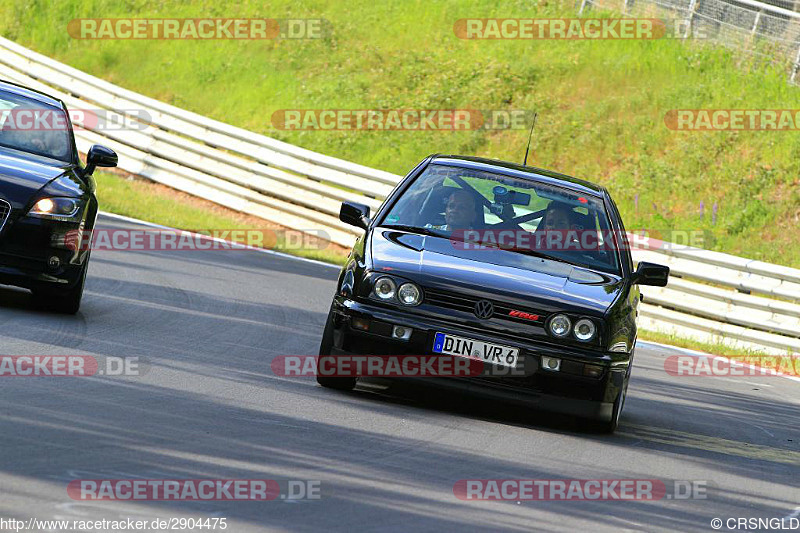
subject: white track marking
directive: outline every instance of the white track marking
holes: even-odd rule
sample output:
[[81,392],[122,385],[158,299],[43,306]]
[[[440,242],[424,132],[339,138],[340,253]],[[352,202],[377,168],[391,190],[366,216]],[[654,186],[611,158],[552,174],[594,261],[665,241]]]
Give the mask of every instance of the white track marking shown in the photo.
[[[760,370],[760,367],[756,367],[756,366],[708,353],[670,345],[649,341],[637,340],[637,344],[656,346],[667,348],[683,352],[689,355],[712,357],[717,360],[722,360],[728,362],[734,366],[746,367],[751,370]],[[773,370],[769,370],[769,373],[764,375],[769,375],[783,378],[797,382],[800,382],[800,377],[786,375],[778,373]]]

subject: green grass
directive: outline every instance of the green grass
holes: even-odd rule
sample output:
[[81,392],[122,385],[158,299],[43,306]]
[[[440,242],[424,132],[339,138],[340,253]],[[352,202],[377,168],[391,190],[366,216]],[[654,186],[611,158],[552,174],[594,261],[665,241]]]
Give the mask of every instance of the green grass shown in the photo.
[[767,354],[750,349],[742,348],[734,348],[728,345],[717,342],[703,342],[685,338],[673,334],[669,334],[639,329],[639,339],[645,341],[647,340],[664,344],[696,350],[715,356],[721,356],[731,360],[753,365],[759,367],[775,370],[789,376],[798,376],[800,368],[797,357],[789,351],[781,351],[774,348]]
[[[628,229],[707,231],[705,247],[800,268],[800,139],[796,132],[676,132],[665,127],[664,115],[673,108],[800,108],[800,91],[786,83],[785,68],[752,60],[747,54],[675,40],[641,41],[465,41],[454,37],[453,22],[465,17],[574,17],[573,8],[547,1],[405,0],[401,2],[277,0],[268,3],[245,1],[229,5],[198,0],[183,2],[136,0],[121,3],[108,0],[13,0],[0,14],[0,33],[24,45],[120,85],[211,117],[327,154],[401,174],[431,152],[471,154],[520,161],[525,150],[526,130],[457,132],[283,131],[271,127],[270,115],[278,109],[453,108],[490,109],[536,109],[540,114],[529,162],[607,185],[619,205]],[[65,30],[71,18],[102,17],[225,17],[326,18],[334,30],[326,39],[298,41],[85,41],[70,39]]]
[[746,348],[735,348],[719,342],[704,342],[682,337],[672,334],[640,329],[638,331],[638,339],[645,341],[649,341],[696,350],[710,354],[728,357],[735,359],[750,356],[757,356],[762,354],[758,351]]
[[[179,229],[199,231],[210,230],[267,229],[267,225],[255,225],[242,220],[242,217],[223,209],[212,210],[205,206],[200,206],[190,198],[179,197],[157,189],[138,180],[128,179],[107,172],[96,172],[95,177],[98,187],[98,199],[102,210]],[[298,248],[287,242],[280,232],[276,232],[277,237],[273,243],[270,238],[272,234],[268,232],[265,241],[272,245],[269,249],[335,264],[343,264],[346,256],[328,249]]]

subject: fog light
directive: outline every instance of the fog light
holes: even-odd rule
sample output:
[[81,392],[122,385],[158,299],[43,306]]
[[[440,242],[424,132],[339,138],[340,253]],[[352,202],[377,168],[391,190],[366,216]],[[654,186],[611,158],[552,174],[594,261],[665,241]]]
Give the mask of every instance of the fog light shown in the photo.
[[56,269],[60,267],[61,265],[61,261],[59,257],[55,256],[51,256],[48,260],[48,267],[51,269]]
[[561,359],[543,356],[541,360],[542,360],[542,367],[547,370],[552,371],[560,371]]
[[351,319],[351,324],[352,328],[367,331],[369,330],[370,323],[369,319],[363,318],[357,318],[355,317]]
[[409,340],[412,333],[414,329],[406,327],[394,325],[396,326],[393,326],[392,337],[396,339],[405,341]]
[[584,367],[584,375],[595,378],[600,377],[603,373],[603,367],[598,365],[594,365],[586,364]]

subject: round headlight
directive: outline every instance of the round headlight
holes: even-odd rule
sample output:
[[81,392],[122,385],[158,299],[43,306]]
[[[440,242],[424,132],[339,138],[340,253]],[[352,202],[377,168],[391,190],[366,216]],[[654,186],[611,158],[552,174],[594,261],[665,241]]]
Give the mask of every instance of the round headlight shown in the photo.
[[555,316],[550,323],[550,330],[553,335],[557,337],[564,337],[570,334],[571,326],[571,322],[569,318],[565,315],[560,314]]
[[396,287],[395,283],[391,278],[387,277],[381,277],[375,282],[374,291],[377,296],[383,300],[389,300],[394,298],[396,291]]
[[596,329],[595,324],[590,320],[585,318],[577,321],[574,328],[574,334],[577,339],[584,342],[591,341],[589,340],[593,339],[596,333]]
[[398,297],[401,303],[407,305],[412,306],[419,305],[421,298],[421,294],[419,289],[414,283],[403,283],[398,290]]
[[68,215],[74,214],[78,206],[77,202],[73,199],[64,198],[56,200],[55,213],[59,214]]

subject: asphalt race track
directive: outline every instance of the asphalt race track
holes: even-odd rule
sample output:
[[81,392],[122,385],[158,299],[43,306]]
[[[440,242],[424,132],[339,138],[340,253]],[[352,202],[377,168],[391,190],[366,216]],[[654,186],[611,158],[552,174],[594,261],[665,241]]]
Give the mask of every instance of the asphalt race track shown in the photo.
[[[611,436],[583,432],[574,420],[421,390],[368,388],[345,394],[323,389],[311,378],[287,378],[274,375],[269,364],[275,356],[316,353],[337,273],[334,268],[268,253],[232,250],[197,252],[94,252],[81,313],[67,317],[32,309],[27,291],[0,287],[0,336],[3,355],[81,355],[139,358],[140,376],[48,377],[3,377],[0,421],[0,515],[22,519],[95,519],[191,517],[227,517],[228,532],[276,530],[405,531],[535,530],[539,531],[614,530],[712,531],[710,520],[746,517],[787,518],[800,516],[800,382],[778,377],[714,378],[673,377],[664,372],[664,359],[679,350],[640,344],[620,430]],[[83,501],[70,499],[66,485],[73,479],[259,479],[320,481],[320,499],[308,500],[176,502],[172,501]],[[459,501],[452,490],[458,479],[651,479],[707,482],[707,499],[662,499],[655,501]],[[131,227],[129,223],[101,216],[100,227]]]

